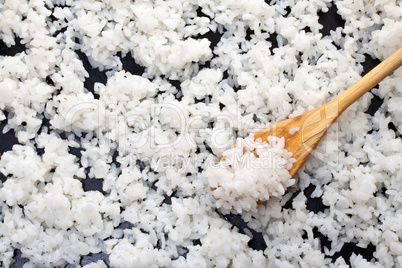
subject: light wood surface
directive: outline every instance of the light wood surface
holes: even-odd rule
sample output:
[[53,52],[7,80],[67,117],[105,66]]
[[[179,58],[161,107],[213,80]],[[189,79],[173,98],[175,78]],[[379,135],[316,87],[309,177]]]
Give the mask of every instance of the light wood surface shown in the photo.
[[[400,48],[368,73],[352,86],[343,93],[328,103],[322,106],[297,117],[288,119],[261,130],[255,133],[255,139],[262,138],[263,142],[269,136],[285,137],[285,147],[288,151],[293,153],[293,157],[296,161],[290,171],[290,175],[293,176],[303,164],[311,152],[324,135],[326,131],[342,112],[363,95],[375,86],[386,77],[402,65],[402,48]],[[289,130],[296,127],[301,129],[291,136]]]

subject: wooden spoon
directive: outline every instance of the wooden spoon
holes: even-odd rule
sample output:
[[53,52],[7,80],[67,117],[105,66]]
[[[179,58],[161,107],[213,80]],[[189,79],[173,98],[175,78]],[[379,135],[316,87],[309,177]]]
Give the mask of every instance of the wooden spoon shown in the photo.
[[[345,92],[329,102],[320,107],[299,116],[285,120],[261,130],[254,134],[255,139],[261,138],[264,142],[270,136],[285,137],[285,150],[293,153],[292,157],[297,160],[289,172],[292,177],[303,164],[311,152],[323,136],[326,131],[341,113],[364,94],[375,86],[386,77],[402,65],[402,48],[400,48],[349,88]],[[300,128],[293,135],[289,133],[292,128]]]

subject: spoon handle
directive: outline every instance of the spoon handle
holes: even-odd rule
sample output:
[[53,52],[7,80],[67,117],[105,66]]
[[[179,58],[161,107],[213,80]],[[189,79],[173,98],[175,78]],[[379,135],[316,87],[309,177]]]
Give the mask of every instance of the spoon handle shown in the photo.
[[332,105],[337,102],[338,110],[338,114],[340,114],[353,103],[357,100],[363,95],[378,84],[381,81],[402,65],[402,47],[395,52],[383,61],[364,76],[360,80],[350,87],[343,93],[331,101],[330,102]]

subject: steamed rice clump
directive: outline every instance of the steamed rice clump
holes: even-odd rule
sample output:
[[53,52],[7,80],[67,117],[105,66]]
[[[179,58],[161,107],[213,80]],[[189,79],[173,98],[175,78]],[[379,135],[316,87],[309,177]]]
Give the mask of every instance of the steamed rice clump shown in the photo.
[[[25,267],[107,266],[112,267],[346,267],[402,267],[402,155],[402,68],[396,71],[343,113],[295,176],[295,182],[281,198],[273,197],[249,211],[220,208],[203,173],[209,158],[219,161],[225,150],[234,146],[238,137],[244,138],[267,125],[301,114],[319,106],[338,95],[363,75],[363,63],[380,61],[395,51],[402,42],[402,8],[399,0],[358,1],[354,0],[252,0],[106,0],[0,0],[0,111],[2,151],[0,161],[0,266],[7,267],[25,262]],[[339,25],[330,29],[321,18],[332,12],[338,17]],[[377,111],[368,113],[373,98],[380,107]],[[102,261],[90,264],[88,255],[100,257]],[[11,147],[7,142],[15,137],[15,145]],[[98,187],[88,187],[89,181]]]
[[288,187],[295,183],[295,179],[292,179],[289,171],[295,161],[291,153],[284,149],[285,141],[283,137],[281,138],[270,136],[263,143],[261,139],[254,140],[254,135],[250,134],[246,139],[238,138],[236,141],[236,146],[224,152],[222,160],[218,163],[208,165],[204,174],[213,190],[212,194],[217,199],[216,203],[217,207],[221,207],[229,210],[232,208],[239,213],[243,211],[257,211],[257,201],[263,202],[268,200],[272,197],[282,197]]

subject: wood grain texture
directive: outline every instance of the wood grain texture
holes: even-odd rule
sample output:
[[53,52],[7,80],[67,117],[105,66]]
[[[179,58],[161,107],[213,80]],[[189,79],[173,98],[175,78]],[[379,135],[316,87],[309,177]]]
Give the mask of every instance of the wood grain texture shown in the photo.
[[[322,106],[297,117],[291,118],[270,126],[255,133],[255,139],[261,138],[264,142],[270,136],[285,137],[285,149],[292,153],[296,161],[290,171],[290,175],[293,176],[303,164],[311,152],[324,135],[326,131],[343,111],[386,77],[402,65],[402,47],[373,69],[357,82],[349,88],[342,94],[326,104]],[[289,133],[289,130],[296,127],[300,129],[293,135]]]

